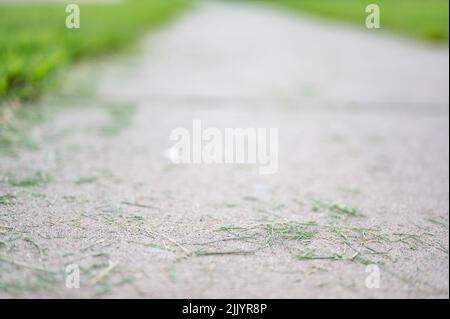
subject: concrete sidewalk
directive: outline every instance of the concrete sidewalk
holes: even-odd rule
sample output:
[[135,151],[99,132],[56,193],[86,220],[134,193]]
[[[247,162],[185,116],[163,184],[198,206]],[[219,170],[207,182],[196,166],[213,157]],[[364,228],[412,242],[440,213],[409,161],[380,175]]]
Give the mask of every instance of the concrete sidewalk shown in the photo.
[[[0,156],[0,196],[11,195],[12,203],[0,205],[0,297],[136,297],[209,298],[428,297],[449,298],[449,191],[448,48],[436,48],[367,30],[330,23],[267,8],[236,4],[204,3],[145,41],[139,55],[119,60],[102,70],[96,95],[74,101],[83,107],[63,110],[54,121],[36,129],[35,135],[40,149],[21,151],[17,157]],[[195,118],[212,127],[278,127],[280,132],[279,173],[262,177],[254,165],[175,165],[166,157],[170,132],[177,127],[190,128]],[[69,263],[81,266],[81,289],[66,289],[64,269]],[[368,263],[379,265],[381,276],[379,289],[369,289],[366,284]]]

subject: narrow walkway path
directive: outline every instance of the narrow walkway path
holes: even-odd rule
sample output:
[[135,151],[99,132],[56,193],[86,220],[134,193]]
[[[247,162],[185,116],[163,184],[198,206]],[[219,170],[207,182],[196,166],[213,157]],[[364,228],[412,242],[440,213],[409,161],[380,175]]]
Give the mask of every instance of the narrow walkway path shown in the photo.
[[[21,151],[17,157],[0,156],[0,194],[5,202],[0,205],[0,297],[219,297],[280,298],[327,297],[448,297],[449,195],[448,49],[432,48],[363,29],[337,25],[267,8],[216,3],[202,4],[159,33],[149,36],[140,55],[121,64],[111,65],[100,74],[98,93],[76,102],[84,107],[68,109],[34,133],[39,149]],[[205,127],[278,127],[280,132],[279,173],[262,177],[254,165],[172,165],[166,155],[171,130],[177,127],[191,128],[193,119],[200,119]],[[64,269],[69,263],[81,266],[81,289],[65,289]],[[379,264],[381,273],[380,289],[366,288],[366,264]]]

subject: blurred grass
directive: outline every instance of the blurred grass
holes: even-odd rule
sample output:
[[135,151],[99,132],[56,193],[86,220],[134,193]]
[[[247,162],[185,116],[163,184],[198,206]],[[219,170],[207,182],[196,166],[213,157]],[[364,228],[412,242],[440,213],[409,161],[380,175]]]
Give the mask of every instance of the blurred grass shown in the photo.
[[65,4],[29,4],[25,5],[5,4],[0,4],[0,105],[3,99],[12,97],[24,100],[33,98],[40,94],[51,77],[52,73],[60,68],[84,57],[93,56],[119,48],[130,42],[150,27],[161,23],[186,6],[183,0],[130,0],[113,4],[80,4],[81,29],[66,29],[65,24]]
[[449,0],[263,0],[287,7],[294,10],[298,10],[312,13],[318,15],[345,21],[357,23],[363,26],[368,14],[364,11],[367,5],[372,3],[380,5],[381,17],[381,29],[399,32],[410,36],[427,40],[433,42],[443,42],[448,41],[449,33]]

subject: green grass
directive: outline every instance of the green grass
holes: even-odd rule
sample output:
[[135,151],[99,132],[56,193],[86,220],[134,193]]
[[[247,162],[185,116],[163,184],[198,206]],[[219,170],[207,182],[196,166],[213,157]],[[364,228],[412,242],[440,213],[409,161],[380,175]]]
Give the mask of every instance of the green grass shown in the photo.
[[316,224],[312,222],[304,223],[299,223],[291,221],[287,222],[271,222],[252,225],[244,226],[224,226],[218,229],[221,231],[231,233],[237,232],[241,234],[234,239],[249,239],[262,238],[264,242],[264,245],[272,245],[276,242],[281,241],[309,241],[317,235]]
[[19,187],[32,187],[39,186],[47,184],[50,180],[50,178],[46,173],[42,172],[38,172],[34,174],[21,179],[11,178],[8,181],[10,185],[10,186]]
[[277,238],[284,240],[296,240],[296,241],[313,239],[312,238],[318,233],[313,229],[310,228],[315,224],[303,224],[290,222],[290,223],[287,222],[283,223],[277,223],[267,224],[263,226],[268,235],[269,236]]
[[96,182],[97,181],[97,177],[93,176],[83,176],[79,178],[78,178],[75,183],[78,185],[87,184],[91,184]]
[[64,4],[9,5],[0,3],[0,104],[5,98],[17,97],[23,100],[35,97],[45,88],[55,71],[82,58],[93,56],[118,49],[135,39],[150,27],[160,24],[185,7],[185,2],[181,0],[131,0],[116,4],[80,4],[81,29],[66,29],[65,24],[66,14]]
[[114,136],[118,135],[125,129],[131,126],[133,121],[133,117],[136,113],[137,109],[136,105],[130,104],[115,104],[113,105],[109,105],[106,109],[110,118],[110,122],[101,129],[102,133],[106,136]]
[[263,0],[282,5],[294,10],[298,10],[322,16],[359,24],[364,27],[367,14],[364,10],[368,4],[374,3],[380,5],[381,19],[381,30],[390,30],[408,35],[414,37],[436,42],[441,42],[448,41],[449,29],[449,0],[338,0]]
[[16,196],[15,196],[11,194],[6,194],[4,195],[0,195],[0,205],[7,205],[5,206],[13,205],[16,201]]
[[356,208],[341,204],[340,203],[326,202],[317,199],[313,201],[312,209],[314,212],[318,212],[324,210],[329,212],[330,217],[337,218],[345,219],[351,217],[363,217],[364,215],[360,213],[360,211]]
[[50,118],[52,106],[45,105],[45,106],[38,105],[32,108],[24,107],[20,107],[20,103],[16,103],[9,105],[0,105],[0,154],[13,154],[20,148],[36,149],[36,144],[31,137],[31,131],[34,125]]

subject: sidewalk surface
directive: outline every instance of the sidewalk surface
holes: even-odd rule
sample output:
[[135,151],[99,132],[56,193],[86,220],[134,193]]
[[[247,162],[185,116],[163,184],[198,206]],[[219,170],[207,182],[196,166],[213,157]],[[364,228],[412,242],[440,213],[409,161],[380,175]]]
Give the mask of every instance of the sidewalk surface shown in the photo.
[[[202,4],[145,40],[139,54],[110,63],[97,74],[95,95],[72,101],[81,107],[67,108],[33,132],[39,149],[20,151],[17,156],[0,155],[0,195],[11,197],[13,203],[0,205],[0,297],[162,297],[183,298],[430,297],[449,298],[449,189],[448,48],[436,48],[375,31],[346,26],[263,7],[213,3]],[[165,151],[173,145],[168,136],[175,127],[191,128],[193,119],[199,119],[205,127],[279,127],[280,137],[278,174],[261,176],[256,165],[172,165]],[[69,263],[80,266],[81,289],[65,288],[65,268]],[[367,264],[378,264],[381,276],[379,289],[366,288]]]

